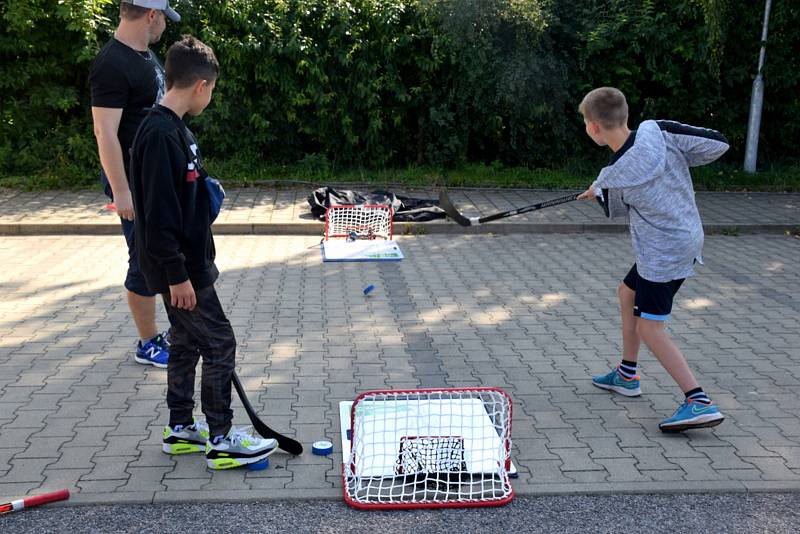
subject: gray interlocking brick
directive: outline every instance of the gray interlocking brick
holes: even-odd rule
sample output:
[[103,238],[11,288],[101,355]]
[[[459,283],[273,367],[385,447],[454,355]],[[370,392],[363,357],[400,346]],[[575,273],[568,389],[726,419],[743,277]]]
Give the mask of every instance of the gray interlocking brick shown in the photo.
[[35,427],[31,428],[23,428],[4,426],[0,435],[0,455],[4,449],[17,449],[21,447],[25,448],[29,446],[29,441],[33,435],[38,433],[40,429]]
[[562,469],[563,463],[561,460],[530,460],[526,465],[530,473],[530,484],[544,484],[569,483],[573,481]]
[[130,477],[125,485],[119,487],[117,491],[125,492],[138,491],[158,491],[165,490],[166,486],[162,482],[165,473],[170,471],[171,467],[128,467],[127,470],[130,474]]
[[681,467],[685,473],[684,478],[689,481],[699,481],[722,480],[728,477],[710,467],[711,460],[705,457],[699,458],[674,457],[676,458],[670,458],[671,462]]
[[520,461],[529,460],[556,460],[560,458],[552,453],[547,447],[547,440],[543,438],[524,438],[512,437],[514,448],[512,454],[512,458],[519,458]]
[[722,470],[741,469],[745,470],[754,468],[754,465],[746,458],[742,459],[740,454],[732,447],[700,447],[695,445],[693,448],[709,457],[712,461],[711,468],[718,470]]
[[568,476],[570,471],[583,471],[602,470],[604,467],[596,460],[592,459],[589,454],[593,452],[589,447],[577,448],[562,448],[548,447],[549,451],[559,456],[563,463],[561,470]]
[[2,396],[0,399],[4,403],[15,403],[20,402],[26,404],[32,394],[40,390],[43,386],[10,386],[4,387]]
[[637,468],[636,464],[636,460],[624,458],[598,458],[595,461],[605,467],[608,474],[607,481],[612,482],[645,482],[650,480],[647,476],[642,474]]
[[616,435],[603,428],[601,419],[595,417],[591,419],[566,419],[573,428],[577,429],[575,436],[578,440],[583,441],[583,438],[596,437],[607,437]]
[[[674,436],[661,435],[656,425],[682,401],[678,387],[646,350],[642,349],[643,398],[627,399],[592,388],[589,378],[618,364],[621,345],[615,287],[631,260],[615,252],[629,246],[627,236],[604,235],[602,248],[585,236],[517,235],[491,238],[479,236],[402,238],[407,260],[394,266],[321,264],[312,238],[226,236],[218,239],[224,267],[218,293],[238,333],[240,375],[253,380],[251,399],[270,425],[300,438],[305,445],[326,437],[340,443],[337,403],[367,388],[503,384],[514,399],[514,459],[522,475],[517,484],[527,492],[592,486],[603,492],[627,487],[707,489],[734,482],[747,485],[795,483],[800,432],[800,371],[796,356],[798,323],[787,289],[800,253],[779,236],[709,237],[706,242],[706,265],[679,295],[670,331],[686,354],[700,382],[728,417],[721,427]],[[338,495],[340,456],[324,459],[276,455],[269,471],[214,474],[214,490],[199,490],[212,478],[201,455],[176,459],[160,452],[160,428],[167,418],[164,371],[131,362],[136,333],[118,289],[123,270],[79,262],[79,250],[125,251],[119,236],[70,238],[76,247],[60,251],[58,261],[64,271],[94,277],[105,289],[68,298],[51,313],[32,315],[34,309],[14,295],[0,304],[1,317],[21,326],[0,331],[0,451],[9,451],[9,433],[34,425],[37,437],[69,439],[49,469],[68,479],[70,471],[95,467],[88,459],[124,457],[131,480],[86,481],[76,487],[108,493],[129,482],[128,489],[153,486],[142,481],[163,472],[156,500],[220,498],[241,482],[247,496],[272,495],[295,475],[286,466],[306,467],[305,489],[281,489],[281,495]],[[0,274],[23,272],[33,283],[47,283],[23,240],[4,238],[0,263],[13,266]],[[574,469],[582,460],[576,451],[574,465],[549,450],[586,450],[589,458],[626,461],[588,471]],[[366,300],[360,291],[366,284],[378,282],[379,291]],[[248,423],[236,399],[237,422]],[[604,482],[614,472],[630,481]],[[513,265],[505,260],[509,246],[515,251]],[[519,265],[536,265],[536,277]],[[28,437],[13,445],[33,446]],[[699,473],[703,480],[683,480]]]
[[72,440],[64,444],[64,448],[71,447],[98,447],[105,448],[106,444],[105,437],[109,432],[113,431],[116,427],[90,427],[86,428],[76,428],[75,436]]
[[641,472],[653,470],[654,471],[674,471],[678,466],[665,458],[663,449],[659,447],[624,447],[621,449],[633,456],[636,460],[636,466]]
[[56,462],[56,458],[35,458],[21,459],[12,458],[9,462],[11,467],[2,480],[3,484],[12,483],[42,482],[44,478],[43,472],[46,467]]
[[128,464],[137,458],[134,456],[110,456],[102,457],[95,455],[91,460],[94,466],[91,472],[81,477],[81,481],[121,480],[126,480],[130,477],[126,471]]
[[721,438],[722,440],[731,444],[736,451],[736,454],[741,457],[747,457],[749,462],[749,457],[776,457],[780,455],[767,449],[762,446],[757,437],[748,437],[726,436]]
[[[316,465],[301,465],[291,466],[291,465],[286,468],[292,475],[292,480],[286,483],[285,488],[290,489],[318,488],[323,487],[334,487],[333,483],[326,481],[321,483],[319,479],[320,467]],[[332,464],[329,468],[333,468]]]
[[76,484],[80,489],[81,494],[89,493],[107,495],[112,493],[126,484],[129,478],[127,476],[126,478],[117,480],[94,480],[82,478],[78,479]]
[[59,458],[61,454],[60,450],[63,445],[72,440],[71,436],[65,437],[32,437],[29,441],[29,445],[24,451],[17,454],[14,458]]
[[27,411],[24,406],[16,411],[16,417],[10,422],[4,425],[4,430],[9,430],[17,428],[22,429],[41,428],[46,425],[45,420],[49,415],[49,411],[45,410],[35,410]]
[[128,417],[121,413],[120,416],[109,421],[116,423],[116,427],[108,432],[106,436],[132,436],[140,439],[148,425],[154,422],[163,421],[166,425],[166,419],[161,417],[157,414],[150,416]]
[[770,419],[771,423],[779,427],[783,435],[789,437],[800,437],[800,424],[798,424],[797,415],[793,418],[780,418]]
[[786,462],[786,467],[790,469],[800,469],[800,446],[792,446],[788,447],[780,446],[768,446],[767,444],[766,448],[771,451],[778,453]]
[[4,476],[0,481],[0,496],[3,502],[7,502],[13,499],[16,499],[23,495],[26,495],[41,486],[41,481],[27,482],[20,482],[6,481]]
[[687,458],[691,459],[696,458],[708,459],[704,454],[694,449],[686,435],[659,434],[651,434],[649,437],[650,442],[663,449],[665,458],[674,463],[676,459]]
[[592,459],[609,458],[630,458],[632,454],[620,448],[618,439],[614,437],[584,437],[579,440],[591,448],[590,456]]
[[574,433],[574,426],[562,418],[563,414],[561,411],[534,411],[533,414],[534,425],[538,430],[561,429],[568,429]]
[[762,473],[762,478],[766,480],[781,480],[800,481],[800,473],[795,472],[787,467],[787,463],[782,457],[765,457],[745,457],[744,459],[749,463],[755,465],[758,470]]
[[44,480],[41,486],[37,489],[37,493],[39,492],[43,493],[47,491],[54,491],[62,489],[67,489],[74,493],[77,486],[77,481],[84,475],[89,473],[90,469],[84,468],[85,469],[75,468],[67,469],[58,467],[58,464],[54,464],[43,470]]

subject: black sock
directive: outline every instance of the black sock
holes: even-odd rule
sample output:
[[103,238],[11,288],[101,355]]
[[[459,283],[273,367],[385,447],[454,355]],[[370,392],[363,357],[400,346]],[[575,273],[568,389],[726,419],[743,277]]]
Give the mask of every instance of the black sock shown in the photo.
[[703,390],[700,386],[685,393],[687,401],[694,401],[699,402],[705,404],[710,404],[711,400]]
[[618,371],[620,375],[627,379],[631,379],[636,376],[637,362],[630,361],[626,360],[622,360],[622,361],[618,368]]

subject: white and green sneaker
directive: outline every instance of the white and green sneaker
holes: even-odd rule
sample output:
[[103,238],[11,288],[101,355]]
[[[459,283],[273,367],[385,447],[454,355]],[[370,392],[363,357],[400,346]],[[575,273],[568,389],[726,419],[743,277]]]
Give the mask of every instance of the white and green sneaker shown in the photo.
[[162,451],[168,454],[182,454],[198,452],[204,452],[209,436],[209,428],[204,420],[196,420],[189,426],[178,425],[174,428],[167,425],[164,429]]
[[278,442],[274,439],[264,439],[253,435],[245,429],[237,429],[232,427],[226,436],[216,441],[208,440],[205,449],[208,467],[212,469],[228,469],[260,462],[277,450]]

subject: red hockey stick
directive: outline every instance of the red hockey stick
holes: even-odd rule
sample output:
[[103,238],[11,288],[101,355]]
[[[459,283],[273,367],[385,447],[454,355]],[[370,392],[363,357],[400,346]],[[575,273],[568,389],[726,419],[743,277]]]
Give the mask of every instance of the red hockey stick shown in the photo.
[[41,495],[27,497],[9,502],[0,504],[0,514],[3,514],[13,512],[40,505],[68,499],[70,495],[67,489],[61,490]]

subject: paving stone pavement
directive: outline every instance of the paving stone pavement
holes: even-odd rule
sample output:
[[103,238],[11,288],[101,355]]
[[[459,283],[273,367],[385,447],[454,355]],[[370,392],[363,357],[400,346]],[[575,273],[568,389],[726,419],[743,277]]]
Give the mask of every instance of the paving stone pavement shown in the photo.
[[[269,424],[309,444],[325,437],[336,444],[331,457],[273,455],[269,470],[211,472],[200,455],[171,457],[160,452],[160,433],[167,419],[164,370],[136,364],[132,357],[135,333],[121,288],[125,267],[122,236],[0,236],[0,499],[69,487],[73,503],[193,501],[341,497],[341,460],[338,403],[365,389],[434,386],[500,386],[514,401],[512,457],[521,475],[512,484],[520,494],[645,492],[798,491],[800,480],[800,239],[781,235],[707,236],[704,267],[681,288],[669,328],[704,386],[728,418],[720,427],[676,435],[661,435],[656,424],[674,410],[683,395],[644,348],[641,368],[643,397],[626,399],[592,387],[589,378],[617,364],[621,348],[615,288],[632,261],[628,236],[618,234],[509,234],[399,236],[406,260],[397,264],[321,263],[317,236],[218,236],[219,294],[238,337],[237,369],[257,410]],[[235,423],[249,423],[234,395]],[[371,283],[377,288],[368,298],[360,290]],[[160,325],[167,323],[159,304]]]
[[[29,192],[0,188],[0,235],[119,234],[118,217],[104,207],[109,201],[100,190]],[[313,218],[306,200],[313,187],[288,189],[264,188],[230,189],[222,211],[215,224],[215,234],[319,235],[323,233],[323,224]],[[800,193],[745,193],[697,192],[697,202],[707,233],[743,234],[748,233],[781,233],[800,229]],[[395,234],[482,233],[542,233],[625,232],[627,227],[623,219],[607,219],[595,203],[572,202],[466,229],[444,220],[421,223],[395,223]],[[563,191],[459,189],[449,191],[452,200],[466,216],[482,216],[518,208],[564,195]],[[438,192],[432,189],[392,190],[397,193],[417,198],[438,198]],[[364,187],[350,187],[360,191],[372,190]]]

